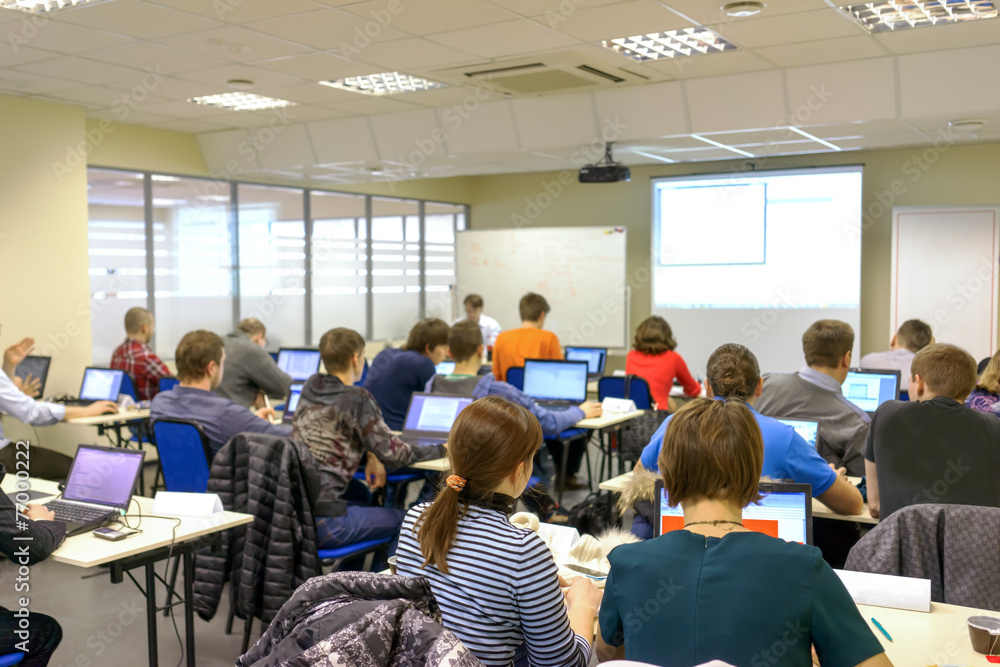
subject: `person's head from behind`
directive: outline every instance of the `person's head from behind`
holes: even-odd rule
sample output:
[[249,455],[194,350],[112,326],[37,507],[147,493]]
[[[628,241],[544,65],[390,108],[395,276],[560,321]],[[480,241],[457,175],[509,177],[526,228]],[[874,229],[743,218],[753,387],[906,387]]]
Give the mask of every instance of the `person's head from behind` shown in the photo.
[[949,397],[962,403],[975,387],[977,382],[977,365],[973,357],[965,351],[955,346],[946,344],[932,344],[925,347],[915,355],[911,364],[910,397],[913,401],[929,400],[937,396]]
[[893,349],[907,349],[915,353],[934,342],[931,327],[927,324],[917,319],[911,319],[902,324],[893,339],[891,345]]
[[467,320],[474,323],[478,323],[484,307],[484,302],[482,296],[475,294],[470,294],[465,297],[463,304],[466,314]]
[[180,341],[175,351],[175,356],[178,380],[183,384],[188,385],[200,383],[207,380],[210,389],[216,389],[222,381],[225,352],[223,339],[215,333],[204,330],[197,330],[185,334]]
[[758,361],[750,350],[740,344],[725,344],[716,349],[709,358],[707,368],[707,381],[712,395],[725,398],[736,398],[746,401],[750,401],[759,396],[763,390]]
[[319,349],[324,366],[328,374],[339,376],[350,376],[352,384],[360,380],[363,373],[365,360],[364,356],[365,342],[362,336],[357,332],[348,328],[335,328],[324,333],[320,340]]
[[242,320],[237,324],[237,329],[249,337],[251,341],[263,348],[267,346],[266,328],[260,320],[254,317],[250,317]]
[[443,572],[448,572],[446,560],[456,535],[460,516],[466,512],[470,502],[491,502],[498,493],[517,498],[524,490],[532,473],[532,460],[542,443],[542,431],[538,420],[525,408],[495,396],[489,396],[475,401],[459,413],[450,432],[448,442],[448,456],[451,466],[451,475],[431,506],[423,511],[415,526],[425,565],[433,565]]
[[448,344],[449,326],[443,321],[436,318],[427,318],[414,325],[409,334],[404,350],[417,352],[429,358],[435,365],[444,361],[448,353]]
[[675,349],[677,345],[670,326],[662,317],[653,315],[643,320],[637,328],[632,347],[639,352],[651,355],[658,355]]
[[533,323],[542,326],[547,315],[550,310],[550,306],[544,297],[535,293],[529,292],[522,297],[519,303],[519,311],[522,322]]
[[147,309],[140,307],[133,307],[127,311],[124,320],[124,324],[127,336],[140,342],[147,343],[151,340],[155,327],[154,317]]
[[691,401],[675,414],[666,431],[658,461],[659,469],[672,508],[681,503],[687,509],[701,501],[714,501],[724,503],[739,509],[759,500],[758,487],[764,457],[761,431],[751,410],[740,400],[718,400],[699,398]]
[[852,326],[836,319],[818,320],[807,329],[802,338],[803,351],[807,365],[834,377],[841,385],[846,380],[850,367],[855,336]]
[[477,324],[471,321],[462,321],[451,327],[448,339],[448,346],[453,359],[458,363],[463,363],[475,360],[481,360],[483,355],[484,343],[481,330]]

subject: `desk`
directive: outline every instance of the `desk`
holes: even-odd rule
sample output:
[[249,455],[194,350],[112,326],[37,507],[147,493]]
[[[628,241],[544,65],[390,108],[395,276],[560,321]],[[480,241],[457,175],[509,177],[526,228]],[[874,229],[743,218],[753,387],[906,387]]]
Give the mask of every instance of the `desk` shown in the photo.
[[[926,613],[861,605],[857,608],[883,646],[890,661],[897,667],[921,667],[925,665],[944,665],[948,664],[977,667],[989,665],[985,656],[972,650],[966,619],[970,616],[981,615],[1000,617],[1000,613],[931,602],[931,613]],[[875,617],[892,637],[894,642],[889,642],[871,623],[871,617]]]
[[[117,542],[107,541],[87,533],[68,538],[49,558],[54,561],[85,568],[108,564],[112,583],[122,583],[126,574],[146,597],[148,649],[150,666],[155,667],[158,663],[156,620],[156,584],[155,564],[172,556],[183,556],[185,587],[183,599],[186,631],[185,647],[188,667],[195,666],[193,592],[194,550],[204,545],[204,538],[233,527],[251,522],[254,516],[233,512],[224,512],[210,517],[178,517],[181,521],[174,534],[174,521],[146,518],[142,523],[143,532]],[[54,495],[58,494],[58,486],[54,481],[30,479],[31,489]],[[153,499],[134,496],[144,516],[152,513]],[[130,569],[145,567],[145,589],[131,576]],[[14,491],[17,478],[13,475],[6,475],[2,487],[4,492]],[[32,503],[43,503],[49,498],[40,498]],[[177,593],[172,591],[171,600]]]

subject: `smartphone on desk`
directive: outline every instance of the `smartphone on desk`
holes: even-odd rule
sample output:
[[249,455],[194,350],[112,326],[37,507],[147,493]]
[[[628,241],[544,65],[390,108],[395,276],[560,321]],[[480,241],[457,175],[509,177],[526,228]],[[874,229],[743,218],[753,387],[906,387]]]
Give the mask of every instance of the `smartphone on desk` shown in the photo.
[[128,534],[109,528],[104,527],[93,530],[92,533],[97,537],[112,541],[118,541],[126,538]]

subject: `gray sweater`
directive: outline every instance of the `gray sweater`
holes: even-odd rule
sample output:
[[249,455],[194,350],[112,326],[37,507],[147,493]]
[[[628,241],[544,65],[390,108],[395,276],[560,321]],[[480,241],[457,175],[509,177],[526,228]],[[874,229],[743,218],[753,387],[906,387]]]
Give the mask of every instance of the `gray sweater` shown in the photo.
[[225,357],[222,382],[214,392],[243,406],[248,407],[253,403],[259,390],[264,390],[269,397],[279,399],[287,394],[292,378],[280,369],[268,353],[241,331],[234,331],[225,337]]

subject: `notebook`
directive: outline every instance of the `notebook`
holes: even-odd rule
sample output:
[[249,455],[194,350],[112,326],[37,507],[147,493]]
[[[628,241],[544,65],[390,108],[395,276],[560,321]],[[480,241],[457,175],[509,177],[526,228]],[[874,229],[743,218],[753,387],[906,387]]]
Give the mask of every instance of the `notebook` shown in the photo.
[[603,377],[605,371],[607,356],[607,348],[565,347],[565,358],[569,361],[586,361],[588,364],[588,380],[594,380]]
[[126,511],[142,468],[145,452],[141,450],[112,448],[80,444],[78,448],[61,498],[47,503],[46,507],[55,513],[55,520],[65,522],[68,537],[87,532],[119,517]]
[[51,357],[45,356],[28,355],[19,363],[15,370],[15,375],[23,380],[26,379],[29,374],[40,381],[39,395],[44,395],[45,386],[49,369],[51,362]]
[[294,381],[303,382],[307,380],[313,375],[319,372],[321,361],[321,355],[317,349],[303,348],[280,348],[277,357],[277,364],[280,369],[289,375]]
[[464,397],[440,394],[413,393],[404,422],[401,439],[408,443],[422,446],[437,445],[447,442],[449,433],[458,414],[474,400],[470,397]]
[[899,400],[901,374],[900,370],[877,370],[851,369],[842,387],[843,396],[863,410],[869,413],[874,413],[881,404],[890,400]]
[[[810,484],[760,482],[758,491],[764,496],[759,504],[752,504],[743,509],[743,523],[746,528],[791,542],[812,544],[812,493]],[[654,527],[654,536],[684,528],[684,518],[682,506],[669,507],[667,493],[659,479],[656,483],[656,496],[659,500]]]
[[779,421],[791,427],[808,443],[815,448],[817,444],[819,422],[817,420],[799,419],[779,419]]
[[564,361],[529,359],[524,361],[524,371],[523,392],[548,409],[567,409],[572,406],[581,404],[586,400],[588,376],[588,363],[583,361]]
[[435,366],[435,373],[438,375],[449,375],[453,374],[456,366],[456,361],[443,361]]
[[67,405],[84,406],[90,405],[96,401],[105,400],[116,402],[121,391],[124,375],[124,371],[111,369],[87,367],[85,370],[78,399],[70,399],[63,402]]

